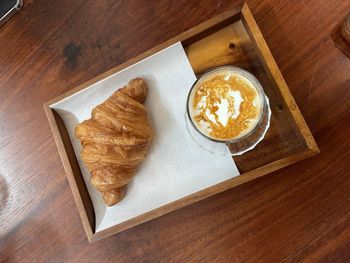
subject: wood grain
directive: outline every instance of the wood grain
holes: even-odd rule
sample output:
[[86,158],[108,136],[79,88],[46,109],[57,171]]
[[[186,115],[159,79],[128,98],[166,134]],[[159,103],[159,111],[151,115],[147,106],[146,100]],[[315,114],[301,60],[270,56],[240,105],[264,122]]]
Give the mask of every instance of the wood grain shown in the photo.
[[88,240],[92,242],[92,237],[95,230],[95,215],[94,210],[91,199],[86,186],[79,166],[67,131],[63,121],[61,117],[46,104],[44,104],[44,108],[51,128],[52,129],[54,138],[69,182],[75,202],[77,206]]
[[249,63],[241,47],[244,46],[249,45],[250,41],[248,35],[247,35],[243,26],[238,20],[237,22],[229,25],[189,45],[185,46],[186,53],[193,69],[197,76],[214,67],[233,64],[240,67],[245,68],[249,67]]
[[[71,187],[74,198],[88,238],[90,242],[107,237],[203,199],[287,166],[311,156],[319,152],[316,144],[276,64],[246,3],[241,7],[212,18],[193,28],[178,35],[170,40],[155,47],[131,60],[126,62],[59,96],[44,105],[45,110]],[[260,79],[264,80],[264,89],[269,98],[273,116],[270,126],[269,133],[257,147],[246,154],[234,158],[238,169],[241,173],[240,176],[202,190],[121,223],[113,226],[98,233],[94,233],[94,209],[85,184],[63,121],[50,105],[62,100],[119,71],[177,42],[181,42],[195,73],[199,74],[214,67],[228,64],[242,67],[253,72]],[[279,115],[274,111],[279,108]],[[284,140],[278,140],[274,138],[283,138]],[[280,105],[284,106],[280,110]]]
[[321,150],[317,156],[167,215],[91,245],[87,241],[42,105],[46,101],[194,26],[222,12],[233,9],[234,1],[154,1],[145,5],[143,1],[55,1],[25,1],[24,9],[0,30],[0,141],[1,145],[0,156],[0,259],[4,262],[210,262],[347,262],[350,257],[350,218],[349,137],[350,60],[334,44],[331,35],[344,19],[350,8],[349,1],[293,1],[281,0],[247,1],[285,79]]
[[272,115],[270,127],[264,139],[254,150],[250,151],[243,155],[234,157],[234,159],[240,172],[244,173],[276,161],[280,159],[284,159],[283,163],[287,163],[285,158],[298,152],[302,152],[308,148],[317,153],[318,149],[316,144],[298,109],[274,60],[246,4],[243,8],[244,13],[241,16],[235,23],[231,23],[219,30],[213,32],[207,36],[194,42],[189,45],[184,45],[187,55],[195,73],[199,75],[213,67],[227,65],[227,64],[241,67],[253,73],[262,84],[265,92],[269,98]]
[[284,102],[285,102],[292,117],[301,134],[305,140],[306,145],[312,150],[318,152],[319,150],[309,129],[296,104],[294,99],[291,95],[290,91],[276,63],[255,21],[247,4],[244,4],[242,9],[243,19],[243,23],[247,25],[246,27],[251,38],[251,39],[258,51],[258,56],[260,57],[265,69],[268,74],[274,81],[278,87]]
[[350,58],[350,14],[345,18],[339,24],[333,31],[331,35],[332,40],[335,45],[346,55]]

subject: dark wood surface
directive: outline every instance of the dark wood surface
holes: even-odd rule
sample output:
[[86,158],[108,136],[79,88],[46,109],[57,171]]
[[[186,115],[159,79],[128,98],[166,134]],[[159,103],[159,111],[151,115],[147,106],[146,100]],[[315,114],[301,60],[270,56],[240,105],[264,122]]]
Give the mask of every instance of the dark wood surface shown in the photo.
[[235,1],[153,1],[147,4],[143,1],[59,1],[27,0],[23,10],[0,29],[0,261],[5,262],[218,262],[349,262],[350,250],[350,60],[335,44],[332,36],[349,11],[350,2],[331,0],[292,1],[282,0],[248,1],[259,26],[321,150],[320,154],[297,164],[243,185],[93,244],[88,243],[43,109],[42,104],[62,93],[170,38],[234,6]]
[[[72,89],[45,103],[44,107],[73,195],[89,241],[92,242],[107,237],[194,203],[285,167],[319,153],[319,150],[309,129],[301,113],[296,105],[295,101],[257,25],[247,4],[233,8],[199,24],[135,57]],[[241,176],[230,179],[179,199],[126,221],[94,234],[95,216],[93,207],[66,129],[63,121],[51,105],[81,91],[95,83],[108,77],[145,58],[178,42],[181,42],[194,72],[198,75],[211,68],[227,64],[241,67],[253,73],[263,85],[264,91],[269,98],[272,115],[269,129],[264,138],[257,147],[242,155],[234,157],[237,168],[241,172]],[[233,146],[239,149],[239,145],[229,144],[231,150]],[[261,123],[268,121],[264,118]],[[169,68],[173,63],[169,61]]]

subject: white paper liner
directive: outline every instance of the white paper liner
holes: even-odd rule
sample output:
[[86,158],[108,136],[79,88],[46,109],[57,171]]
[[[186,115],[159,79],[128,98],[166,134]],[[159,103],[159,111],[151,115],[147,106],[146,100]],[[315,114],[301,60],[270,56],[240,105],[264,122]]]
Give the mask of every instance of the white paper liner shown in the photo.
[[[138,216],[189,195],[239,175],[231,156],[218,156],[205,151],[193,141],[186,129],[186,123],[184,119],[188,91],[196,78],[181,43],[177,43],[137,63],[96,83],[85,89],[50,106],[62,117],[68,132],[94,207],[96,218],[96,232],[100,231]],[[77,124],[90,117],[92,108],[106,100],[112,93],[126,84],[135,77],[144,77],[149,87],[146,105],[155,135],[146,160],[141,164],[134,178],[128,186],[124,199],[113,207],[106,207],[100,194],[90,183],[90,173],[79,156],[82,147],[79,140],[74,137],[74,130]]]

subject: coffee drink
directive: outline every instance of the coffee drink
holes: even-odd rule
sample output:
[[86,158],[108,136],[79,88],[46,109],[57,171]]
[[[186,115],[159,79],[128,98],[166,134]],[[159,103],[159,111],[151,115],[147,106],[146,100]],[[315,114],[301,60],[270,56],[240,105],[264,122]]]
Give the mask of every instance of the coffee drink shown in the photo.
[[229,141],[238,139],[250,133],[258,124],[261,118],[264,104],[264,94],[259,83],[249,72],[233,67],[224,67],[209,72],[203,76],[196,82],[191,91],[187,102],[189,116],[197,130],[205,136],[215,140],[224,141]]

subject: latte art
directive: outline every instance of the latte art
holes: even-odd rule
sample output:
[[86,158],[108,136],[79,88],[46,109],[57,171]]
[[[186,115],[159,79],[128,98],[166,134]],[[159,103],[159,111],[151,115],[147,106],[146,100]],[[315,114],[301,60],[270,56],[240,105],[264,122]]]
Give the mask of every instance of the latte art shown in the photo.
[[245,77],[239,73],[223,70],[203,77],[194,87],[190,96],[189,103],[189,111],[192,121],[199,131],[208,137],[218,140],[232,140],[240,138],[252,131],[257,125],[260,119],[263,108],[263,102],[261,96],[254,85]]

